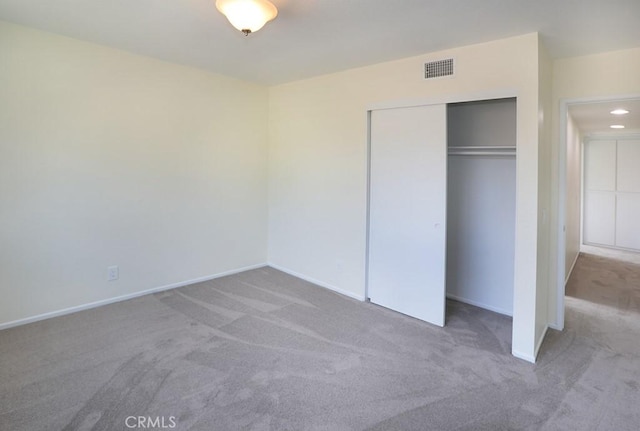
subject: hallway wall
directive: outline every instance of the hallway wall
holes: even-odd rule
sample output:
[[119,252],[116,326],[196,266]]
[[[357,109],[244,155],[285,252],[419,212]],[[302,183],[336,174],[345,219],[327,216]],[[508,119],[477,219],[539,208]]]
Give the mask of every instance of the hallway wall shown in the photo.
[[580,252],[581,238],[581,214],[582,194],[581,190],[582,182],[582,139],[580,131],[577,127],[570,114],[567,114],[567,133],[566,184],[565,221],[566,226],[565,237],[566,244],[565,263],[565,279],[569,277],[572,268]]

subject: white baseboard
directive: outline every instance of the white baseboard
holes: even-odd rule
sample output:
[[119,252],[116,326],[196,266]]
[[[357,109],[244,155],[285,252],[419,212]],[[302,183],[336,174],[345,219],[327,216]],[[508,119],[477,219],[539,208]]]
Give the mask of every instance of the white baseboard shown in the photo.
[[550,326],[546,326],[541,337],[540,337],[534,350],[534,355],[525,354],[516,350],[512,350],[512,355],[517,358],[522,359],[531,363],[535,364],[539,351],[548,331],[549,327]]
[[545,327],[541,336],[537,343],[534,353],[534,362],[536,357],[537,358],[539,351],[546,337],[548,331],[550,327],[547,325]]
[[266,265],[275,269],[286,273],[293,276],[317,285],[324,288],[331,290],[335,292],[349,297],[361,301],[365,301],[365,295],[358,295],[331,285],[321,281],[296,272],[287,268],[277,265],[270,263]]
[[513,317],[511,316],[514,314],[510,311],[497,307],[492,306],[476,301],[471,300],[447,293],[446,297],[453,300],[481,308],[501,314]]
[[535,356],[527,355],[529,354],[524,354],[515,350],[512,350],[512,355],[517,358],[520,359],[524,360],[533,364],[535,364],[536,358]]
[[215,274],[175,283],[170,284],[133,293],[72,307],[41,314],[0,324],[0,330],[6,329],[31,323],[51,318],[65,315],[131,299],[150,294],[177,288],[222,277],[242,272],[267,266],[266,262]]
[[580,254],[581,253],[577,252],[575,257],[568,273],[565,279],[565,286],[566,286],[574,269]]

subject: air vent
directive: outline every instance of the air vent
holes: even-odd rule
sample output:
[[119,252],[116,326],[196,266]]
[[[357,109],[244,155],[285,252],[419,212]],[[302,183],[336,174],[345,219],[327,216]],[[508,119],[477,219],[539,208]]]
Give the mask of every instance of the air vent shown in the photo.
[[424,64],[424,75],[425,79],[429,79],[445,77],[449,77],[454,75],[454,58],[449,58],[440,60],[428,62]]

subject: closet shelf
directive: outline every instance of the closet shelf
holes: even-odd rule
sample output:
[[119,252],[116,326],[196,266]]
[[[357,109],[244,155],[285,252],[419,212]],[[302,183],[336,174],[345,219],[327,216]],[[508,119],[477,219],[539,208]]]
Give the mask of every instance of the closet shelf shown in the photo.
[[458,155],[481,156],[516,156],[516,146],[455,146],[453,147],[448,147],[448,154],[454,156]]

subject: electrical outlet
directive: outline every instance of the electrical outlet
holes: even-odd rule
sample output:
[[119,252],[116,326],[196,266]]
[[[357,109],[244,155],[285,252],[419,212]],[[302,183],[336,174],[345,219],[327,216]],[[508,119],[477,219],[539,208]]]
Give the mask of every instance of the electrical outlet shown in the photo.
[[119,277],[119,267],[117,266],[111,266],[107,268],[107,277],[108,281],[114,281],[118,279]]

